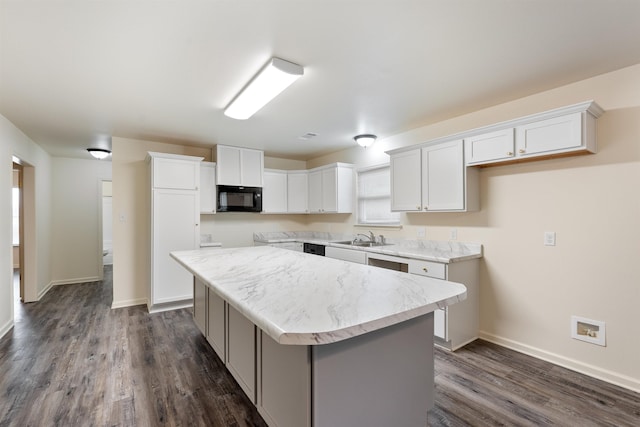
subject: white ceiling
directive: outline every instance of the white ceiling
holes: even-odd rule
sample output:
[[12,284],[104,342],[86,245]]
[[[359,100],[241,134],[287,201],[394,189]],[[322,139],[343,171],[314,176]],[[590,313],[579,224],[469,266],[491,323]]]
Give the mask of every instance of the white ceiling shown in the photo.
[[[373,133],[382,137],[624,67],[640,63],[640,0],[362,0],[56,1],[0,0],[0,112],[53,156],[88,157],[85,148],[99,144],[100,137],[113,136],[210,146],[218,143],[264,149],[269,156],[304,159],[352,146],[354,134]],[[240,122],[223,116],[223,108],[266,61],[273,55],[305,66],[305,75],[250,119]],[[298,138],[309,131],[319,135],[309,141]]]

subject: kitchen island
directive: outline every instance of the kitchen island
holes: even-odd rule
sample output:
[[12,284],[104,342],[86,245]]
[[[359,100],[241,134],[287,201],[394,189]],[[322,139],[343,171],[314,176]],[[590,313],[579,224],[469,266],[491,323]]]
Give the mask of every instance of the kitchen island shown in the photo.
[[170,255],[194,275],[195,313],[206,313],[203,331],[218,354],[270,426],[426,426],[427,410],[433,406],[433,310],[464,300],[467,291],[464,285],[265,246],[259,247],[174,252]]

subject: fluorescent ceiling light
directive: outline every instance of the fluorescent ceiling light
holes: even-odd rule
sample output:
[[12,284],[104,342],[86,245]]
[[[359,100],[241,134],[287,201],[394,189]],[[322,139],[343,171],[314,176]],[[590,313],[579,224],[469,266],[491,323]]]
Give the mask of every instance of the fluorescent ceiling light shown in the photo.
[[377,138],[375,135],[369,134],[361,134],[363,135],[358,135],[354,137],[354,140],[361,146],[365,148],[370,147],[375,142]]
[[232,118],[242,120],[247,119],[269,102],[301,76],[303,75],[304,69],[299,65],[277,58],[271,58],[269,61],[260,71],[244,88],[229,105],[225,110],[224,114]]
[[95,158],[100,160],[104,159],[110,155],[111,151],[107,149],[95,148],[90,148],[86,150]]

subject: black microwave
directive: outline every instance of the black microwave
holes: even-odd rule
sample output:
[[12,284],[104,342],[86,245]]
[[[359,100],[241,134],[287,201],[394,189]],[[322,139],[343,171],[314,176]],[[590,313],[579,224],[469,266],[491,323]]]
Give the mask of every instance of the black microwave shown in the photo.
[[231,186],[224,185],[217,185],[217,212],[262,212],[262,187],[257,187]]

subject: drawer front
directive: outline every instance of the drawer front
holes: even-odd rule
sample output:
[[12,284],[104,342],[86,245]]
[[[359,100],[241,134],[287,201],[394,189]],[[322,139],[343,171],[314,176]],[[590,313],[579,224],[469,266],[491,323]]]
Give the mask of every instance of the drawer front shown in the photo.
[[325,257],[331,258],[362,264],[366,264],[366,252],[362,251],[347,249],[333,247],[327,246],[325,249]]
[[413,260],[409,260],[409,273],[416,274],[439,279],[446,279],[446,266],[445,264],[427,261]]

